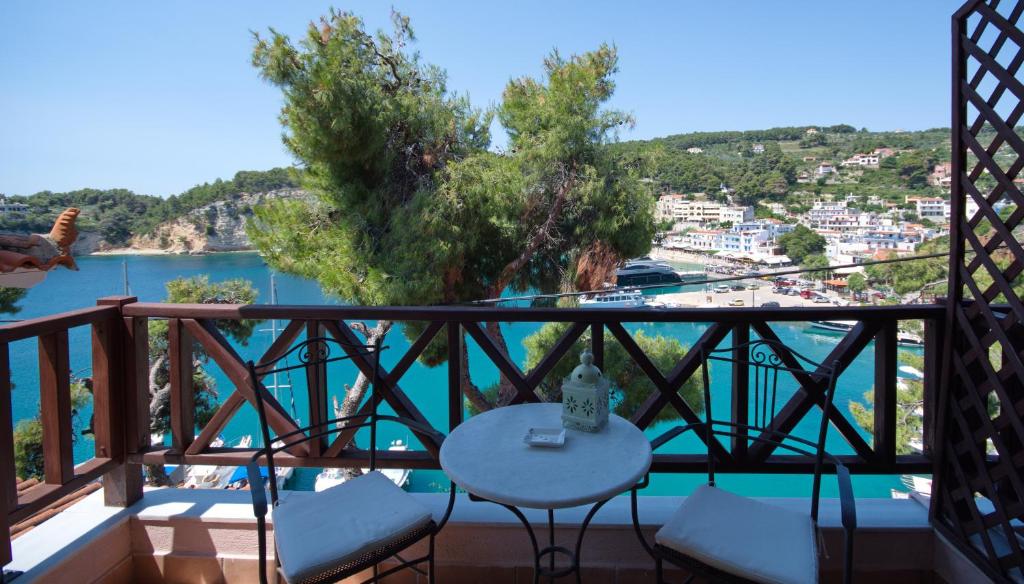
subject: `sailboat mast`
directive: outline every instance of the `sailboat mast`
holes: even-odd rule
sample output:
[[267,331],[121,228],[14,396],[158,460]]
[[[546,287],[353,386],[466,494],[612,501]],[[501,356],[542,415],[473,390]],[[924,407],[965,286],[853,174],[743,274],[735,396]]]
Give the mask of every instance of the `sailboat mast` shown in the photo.
[[[270,287],[271,305],[277,305],[277,293],[275,276],[272,272],[270,275]],[[275,371],[272,376],[273,380],[274,394],[275,400],[279,400],[279,394],[278,389],[279,385],[278,380],[278,373]],[[272,343],[278,338],[277,319],[271,319],[271,325]]]
[[130,289],[128,277],[128,271],[127,260],[123,258],[122,264],[123,286],[123,296],[130,296]]

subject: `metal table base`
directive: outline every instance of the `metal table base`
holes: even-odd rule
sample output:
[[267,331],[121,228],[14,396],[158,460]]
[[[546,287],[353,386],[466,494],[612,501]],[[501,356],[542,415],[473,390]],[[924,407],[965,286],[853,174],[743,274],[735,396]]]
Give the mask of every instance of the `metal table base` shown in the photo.
[[[470,500],[489,502],[502,506],[512,512],[526,528],[534,553],[534,584],[539,584],[541,578],[546,577],[552,583],[555,579],[575,574],[576,584],[582,584],[580,569],[580,557],[582,544],[586,529],[597,511],[611,499],[606,499],[594,503],[585,517],[578,534],[574,551],[562,546],[555,545],[554,526],[554,509],[547,509],[548,527],[548,546],[540,548],[536,535],[530,522],[519,508],[514,506],[487,499],[468,493]],[[565,556],[569,561],[568,565],[556,568],[556,558],[559,554]],[[546,556],[548,565],[542,565]]]

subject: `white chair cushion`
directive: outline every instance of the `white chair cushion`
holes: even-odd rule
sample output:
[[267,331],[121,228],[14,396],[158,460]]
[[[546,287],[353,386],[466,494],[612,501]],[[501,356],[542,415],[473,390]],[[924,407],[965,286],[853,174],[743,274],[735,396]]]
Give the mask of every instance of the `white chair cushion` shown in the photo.
[[273,529],[278,558],[286,580],[290,583],[296,583],[338,567],[357,559],[366,553],[382,547],[426,525],[432,518],[430,510],[376,470],[318,493],[302,496],[288,496],[272,512]]
[[817,543],[814,526],[809,515],[788,510],[733,494],[718,488],[703,485],[684,501],[669,520],[656,534],[657,543],[723,571],[758,582],[812,584],[817,582],[818,572]]

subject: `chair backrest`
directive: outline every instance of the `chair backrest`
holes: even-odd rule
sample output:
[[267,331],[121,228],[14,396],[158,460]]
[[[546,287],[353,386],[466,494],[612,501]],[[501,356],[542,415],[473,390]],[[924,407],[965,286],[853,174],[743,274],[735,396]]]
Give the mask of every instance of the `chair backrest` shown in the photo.
[[[775,340],[762,339],[727,347],[702,351],[702,374],[705,412],[705,440],[710,445],[717,436],[746,439],[759,443],[767,443],[814,459],[811,516],[817,522],[823,459],[826,454],[825,448],[830,412],[835,394],[838,363],[822,363],[810,359]],[[734,420],[717,420],[713,414],[709,366],[715,361],[730,363],[732,367],[748,371],[748,400],[747,423],[741,423]],[[784,404],[780,399],[780,373],[782,387],[790,386],[784,378],[793,378],[801,390],[817,397],[814,401],[822,405],[822,414],[816,437],[812,439],[795,436],[777,430],[775,417]],[[709,449],[708,462],[708,483],[714,485],[715,460]]]
[[[369,345],[347,343],[328,337],[311,337],[295,344],[275,359],[259,364],[249,361],[250,386],[255,398],[263,444],[259,452],[266,459],[272,504],[276,504],[278,499],[274,454],[311,440],[322,440],[345,429],[368,427],[370,435],[369,456],[369,470],[376,470],[378,403],[375,393],[379,377],[379,352],[387,348],[380,346],[379,341]],[[327,364],[354,359],[363,360],[370,370],[368,390],[370,412],[363,419],[353,416],[342,418],[327,415],[325,420],[283,434],[273,435],[268,422],[268,409],[273,407],[280,416],[287,415],[276,401],[268,402],[265,388],[262,383],[263,378],[277,373],[304,370],[309,384],[326,388]],[[326,400],[326,390],[321,397]]]

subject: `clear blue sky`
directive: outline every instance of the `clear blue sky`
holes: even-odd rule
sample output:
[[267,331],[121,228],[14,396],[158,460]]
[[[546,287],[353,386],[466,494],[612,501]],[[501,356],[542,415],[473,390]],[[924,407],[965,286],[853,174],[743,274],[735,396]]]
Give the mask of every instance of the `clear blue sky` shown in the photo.
[[[694,131],[754,129],[786,125],[847,123],[872,130],[949,126],[949,18],[959,0],[865,0],[855,3],[814,0],[681,2],[526,1],[394,2],[397,9],[411,16],[424,59],[448,69],[451,89],[467,93],[478,106],[496,103],[509,77],[539,74],[542,58],[555,46],[565,53],[582,52],[606,40],[619,46],[621,70],[613,106],[634,113],[639,124],[622,138],[644,138]],[[2,0],[0,14],[0,193],[29,194],[41,190],[125,187],[141,193],[165,195],[245,169],[263,169],[292,163],[280,140],[279,91],[260,81],[250,63],[251,32],[272,26],[295,37],[331,4],[318,1],[197,0],[166,2]],[[340,2],[335,5],[359,13],[372,29],[388,25],[388,3],[377,1]]]

